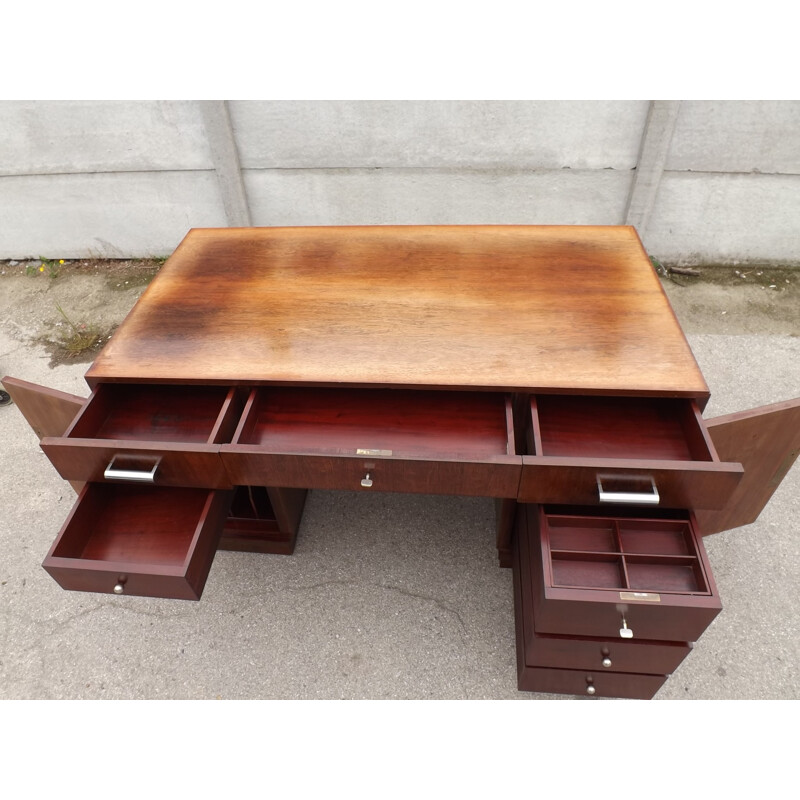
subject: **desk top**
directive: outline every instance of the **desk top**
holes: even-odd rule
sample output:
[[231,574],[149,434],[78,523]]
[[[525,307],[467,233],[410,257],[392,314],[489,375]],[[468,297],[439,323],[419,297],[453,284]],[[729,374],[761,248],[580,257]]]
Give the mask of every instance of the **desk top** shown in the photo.
[[189,232],[88,371],[87,381],[128,381],[392,386],[670,395],[708,398],[707,386],[635,230],[630,227],[547,226],[374,226],[357,227],[193,229]]

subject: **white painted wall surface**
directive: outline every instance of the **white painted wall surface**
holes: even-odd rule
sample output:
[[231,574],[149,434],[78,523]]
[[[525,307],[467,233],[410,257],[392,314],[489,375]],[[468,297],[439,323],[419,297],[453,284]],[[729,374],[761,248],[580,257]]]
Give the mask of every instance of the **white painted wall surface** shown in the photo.
[[[800,262],[800,101],[683,101],[671,118],[675,128],[655,130],[649,101],[376,101],[310,102],[235,101],[204,105],[194,101],[67,102],[0,102],[0,258],[165,255],[172,251],[191,227],[232,225],[248,218],[256,225],[397,224],[624,224],[635,218],[650,254],[670,263]],[[634,217],[629,207],[632,192],[645,178],[641,144],[648,130],[663,149],[646,178],[656,191],[651,210]]]

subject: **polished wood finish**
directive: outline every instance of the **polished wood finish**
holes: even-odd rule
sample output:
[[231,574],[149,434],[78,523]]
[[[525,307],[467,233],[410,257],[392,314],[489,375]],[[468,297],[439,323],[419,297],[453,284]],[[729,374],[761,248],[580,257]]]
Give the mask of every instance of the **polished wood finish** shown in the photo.
[[574,670],[527,667],[518,679],[518,688],[522,691],[562,694],[588,695],[588,686],[594,687],[594,697],[606,697],[650,700],[668,679],[665,675],[632,674],[603,671]]
[[531,401],[532,426],[538,449],[531,453],[546,456],[579,456],[587,458],[609,458],[690,461],[712,461],[716,458],[704,433],[699,410],[693,401],[658,398],[642,398],[541,395]]
[[[650,699],[666,681],[666,676],[690,649],[686,644],[622,642],[618,645],[598,637],[575,637],[540,635],[534,630],[534,609],[529,570],[529,559],[524,550],[526,535],[523,528],[522,535],[515,537],[513,579],[517,668],[517,683],[519,691],[580,695],[588,697],[623,697],[639,699]],[[613,651],[611,668],[603,667],[603,659],[611,657]],[[649,671],[636,674],[634,670],[644,666]]]
[[696,402],[683,399],[540,395],[529,398],[524,410],[526,417],[526,449],[518,498],[521,502],[595,504],[600,503],[598,479],[602,481],[604,489],[653,495],[652,482],[656,485],[662,506],[681,508],[720,508],[725,504],[742,477],[743,467],[737,463],[721,462],[706,429]]
[[[2,379],[3,385],[40,441],[46,437],[61,437],[69,427],[86,402],[85,398],[8,376]],[[76,493],[80,493],[84,485],[84,480],[69,480]]]
[[510,396],[486,393],[367,390],[260,388],[252,391],[232,444],[219,449],[231,481],[237,485],[281,485],[285,487],[413,492],[502,497],[516,497],[522,463],[514,451]]
[[145,472],[155,467],[154,485],[220,488],[230,488],[231,484],[219,456],[219,442],[230,440],[242,412],[244,393],[223,387],[202,387],[104,384],[98,386],[63,436],[44,438],[41,447],[63,478],[88,481],[103,481],[106,468],[113,463],[117,468]]
[[530,540],[526,526],[522,526],[514,542],[513,576],[515,597],[515,615],[523,648],[523,663],[527,666],[665,675],[671,674],[691,651],[691,645],[685,642],[627,640],[616,637],[579,637],[541,633],[535,630],[533,597],[534,575],[531,569],[531,558],[536,557],[537,543]]
[[199,489],[150,487],[89,483],[82,491],[43,563],[45,570],[65,589],[82,591],[114,593],[115,584],[123,585],[123,594],[196,600],[200,598],[211,566],[231,499],[231,492]]
[[[705,551],[694,531],[691,516],[683,520],[685,540],[690,550],[689,555],[675,555],[658,551],[663,549],[665,520],[653,519],[652,524],[657,540],[655,546],[644,549],[648,538],[638,534],[630,544],[642,552],[632,553],[623,548],[618,528],[621,524],[645,530],[650,526],[650,520],[617,519],[613,517],[597,520],[601,527],[611,520],[613,527],[613,550],[588,550],[579,548],[585,546],[585,532],[580,531],[568,551],[562,536],[555,540],[564,549],[554,550],[550,527],[560,521],[541,506],[527,505],[520,524],[527,526],[529,541],[538,542],[539,551],[530,553],[534,588],[535,627],[538,632],[585,636],[618,637],[623,615],[636,640],[696,641],[720,611],[721,605]],[[566,522],[575,526],[582,516],[575,507]],[[674,529],[670,547],[674,547],[678,533]],[[647,593],[642,599],[632,596],[635,592]]]
[[83,407],[85,398],[35,384],[6,375],[2,380],[2,384],[39,439],[50,436],[60,436],[66,431]]
[[799,398],[707,420],[707,426],[716,448],[723,459],[741,461],[745,470],[744,477],[723,508],[718,511],[699,510],[696,515],[699,533],[703,536],[749,524],[755,521],[800,454],[800,398]]
[[261,382],[299,384],[531,390],[608,394],[659,394],[707,399],[709,391],[639,238],[632,227],[568,226],[375,226],[369,227],[192,229],[87,372],[91,385],[101,381],[147,381],[221,383]]

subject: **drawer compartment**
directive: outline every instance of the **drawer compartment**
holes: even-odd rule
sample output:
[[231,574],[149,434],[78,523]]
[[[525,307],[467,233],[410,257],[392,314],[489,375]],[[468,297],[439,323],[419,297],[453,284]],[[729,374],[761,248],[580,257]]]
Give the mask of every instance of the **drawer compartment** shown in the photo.
[[232,443],[221,447],[222,458],[232,484],[333,489],[392,491],[508,497],[516,497],[522,461],[515,453],[510,398],[501,394],[396,390],[306,389],[263,387],[252,390]]
[[[631,518],[579,514],[573,506],[563,509],[529,505],[520,513],[517,527],[522,561],[528,564],[536,633],[632,640],[696,641],[722,608],[705,551],[689,514],[685,519]],[[585,531],[590,522],[601,529],[613,525],[613,547],[604,553],[585,550]],[[653,530],[653,546],[648,545],[647,530]],[[662,552],[677,549],[686,550],[680,555]]]
[[43,563],[43,567],[64,589],[180,599],[200,599],[217,547],[232,495],[229,491],[90,483],[85,486]]
[[651,699],[666,681],[666,675],[651,675],[530,667],[526,666],[521,672],[518,679],[518,688],[522,691],[590,696],[641,699]]
[[237,390],[213,386],[186,386],[119,384],[100,384],[64,436],[42,439],[42,448],[63,477],[70,480],[100,481],[115,480],[169,486],[230,487],[219,454],[219,443],[230,441],[243,406],[243,396]]
[[515,539],[513,569],[515,620],[520,668],[543,667],[600,672],[616,672],[667,675],[671,674],[691,651],[691,646],[685,642],[655,641],[641,641],[621,638],[581,637],[540,633],[535,628],[530,558],[527,537],[518,534]]
[[695,401],[681,399],[587,396],[537,395],[526,406],[526,443],[519,499],[523,502],[593,504],[620,503],[685,508],[721,508],[732,494],[743,473],[741,464],[720,462]]

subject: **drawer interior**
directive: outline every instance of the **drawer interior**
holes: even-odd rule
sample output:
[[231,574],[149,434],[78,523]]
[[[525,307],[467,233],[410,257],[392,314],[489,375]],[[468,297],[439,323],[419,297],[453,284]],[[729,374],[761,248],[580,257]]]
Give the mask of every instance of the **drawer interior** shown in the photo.
[[455,457],[483,459],[514,454],[510,398],[500,393],[444,392],[396,390],[307,389],[260,387],[252,391],[234,439],[234,444],[259,445],[271,452],[295,452],[317,454],[379,455],[401,457]]
[[710,592],[688,520],[593,517],[543,513],[542,538],[550,565],[553,586],[573,588],[612,589],[623,591],[706,594]]
[[234,390],[221,386],[184,386],[133,384],[100,384],[80,414],[66,434],[69,438],[132,440],[164,442],[217,443],[230,440],[242,405],[240,395]]
[[172,488],[167,492],[157,487],[108,484],[89,484],[81,502],[51,556],[65,558],[181,567],[191,551],[199,521],[203,519],[206,506],[212,493],[204,489]]
[[532,400],[528,439],[529,455],[601,458],[695,461],[718,461],[695,401],[681,399],[562,395],[536,395]]

